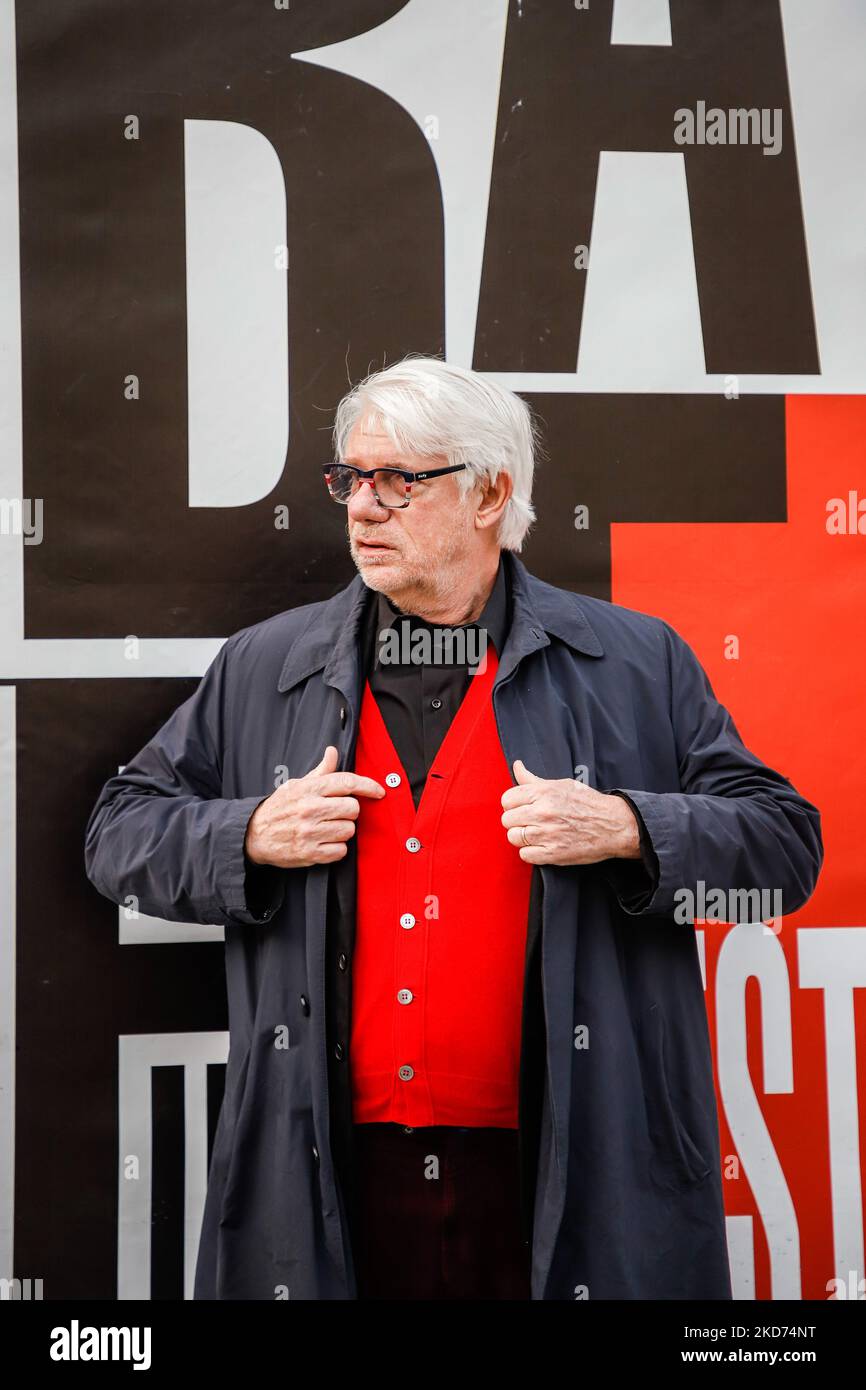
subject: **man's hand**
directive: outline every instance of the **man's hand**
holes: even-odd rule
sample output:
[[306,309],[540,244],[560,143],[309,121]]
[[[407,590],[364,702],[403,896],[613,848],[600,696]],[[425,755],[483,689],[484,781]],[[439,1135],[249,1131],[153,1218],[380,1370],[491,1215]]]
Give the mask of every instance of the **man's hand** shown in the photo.
[[638,822],[628,802],[621,796],[596,791],[579,781],[568,779],[543,779],[532,774],[519,759],[512,765],[518,785],[508,789],[500,798],[504,811],[501,818],[511,844],[519,847],[520,858],[532,864],[574,865],[595,863],[610,858],[637,859],[641,858]]
[[287,780],[256,808],[247,826],[244,849],[249,859],[255,864],[268,864],[283,868],[298,868],[339,860],[348,853],[347,841],[352,837],[360,810],[359,797],[380,797],[385,795],[385,789],[372,779],[347,771],[336,772],[339,755],[336,747],[328,745],[320,763],[302,778]]

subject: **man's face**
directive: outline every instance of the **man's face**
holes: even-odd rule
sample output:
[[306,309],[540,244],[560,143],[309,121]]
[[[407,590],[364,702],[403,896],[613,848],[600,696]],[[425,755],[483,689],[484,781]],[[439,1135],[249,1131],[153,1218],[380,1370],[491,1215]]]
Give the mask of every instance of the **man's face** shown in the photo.
[[[455,473],[412,485],[410,505],[404,509],[384,509],[376,502],[370,483],[365,481],[348,504],[347,530],[352,558],[368,587],[386,594],[400,606],[401,597],[448,592],[475,563],[482,534],[474,527],[474,491],[465,497],[459,492]],[[448,466],[447,458],[400,454],[388,436],[362,433],[363,419],[354,427],[347,442],[344,461],[364,470],[391,465],[414,471]]]

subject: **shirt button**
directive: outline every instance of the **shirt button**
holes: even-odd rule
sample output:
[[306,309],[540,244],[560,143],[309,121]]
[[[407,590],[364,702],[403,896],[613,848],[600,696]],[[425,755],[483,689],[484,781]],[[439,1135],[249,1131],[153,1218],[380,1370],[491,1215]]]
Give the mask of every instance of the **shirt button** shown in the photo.
[[421,842],[415,837],[411,837],[406,840],[405,844],[408,851],[412,853],[418,852],[421,848]]
[[411,1003],[414,997],[412,991],[404,987],[397,992],[397,998],[399,1003],[404,1005]]
[[338,966],[341,971],[345,971],[347,967],[347,958],[345,953],[341,953],[338,959]]
[[414,1075],[414,1070],[411,1065],[402,1065],[398,1071],[398,1075],[401,1080],[406,1081],[411,1080]]
[[442,706],[442,701],[439,697],[431,699],[431,707],[435,710],[439,710]]
[[400,785],[402,779],[398,773],[388,773],[385,778],[386,785],[389,787],[394,788]]
[[343,1059],[344,1052],[342,1044],[337,1043],[334,1050],[336,1059],[339,1061]]
[[415,917],[412,913],[406,912],[400,918],[400,925],[405,929],[409,929],[413,927],[416,921]]

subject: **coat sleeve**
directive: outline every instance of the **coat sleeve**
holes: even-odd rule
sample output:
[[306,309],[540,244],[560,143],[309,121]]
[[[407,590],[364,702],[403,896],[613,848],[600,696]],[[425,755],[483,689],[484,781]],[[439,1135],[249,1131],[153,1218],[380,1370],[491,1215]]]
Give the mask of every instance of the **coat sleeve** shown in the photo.
[[213,660],[197,689],[119,773],[107,780],[90,815],[85,834],[85,869],[90,882],[105,896],[118,904],[133,899],[138,912],[173,921],[218,924],[230,919],[246,925],[269,922],[284,900],[284,870],[254,865],[245,857],[244,844],[247,823],[263,795],[231,800],[222,796],[223,751],[227,734],[227,687],[233,639],[227,641]]
[[631,798],[619,788],[610,793],[620,796],[628,802],[637,821],[640,841],[640,860],[612,859],[603,861],[602,868],[622,905],[629,911],[639,910],[641,906],[657,888],[659,880],[659,864],[649,833],[639,809]]
[[616,788],[635,808],[652,848],[659,871],[651,877],[637,864],[631,875],[608,875],[623,909],[633,914],[673,915],[682,901],[682,890],[689,890],[699,900],[698,882],[703,882],[705,892],[741,890],[743,897],[732,899],[746,910],[750,890],[779,890],[783,916],[800,908],[813,892],[824,856],[819,811],[781,774],[768,767],[744,745],[728,710],[717,701],[707,676],[690,646],[668,625],[663,623],[670,665],[670,715],[678,758],[680,791],[654,792],[638,788]]

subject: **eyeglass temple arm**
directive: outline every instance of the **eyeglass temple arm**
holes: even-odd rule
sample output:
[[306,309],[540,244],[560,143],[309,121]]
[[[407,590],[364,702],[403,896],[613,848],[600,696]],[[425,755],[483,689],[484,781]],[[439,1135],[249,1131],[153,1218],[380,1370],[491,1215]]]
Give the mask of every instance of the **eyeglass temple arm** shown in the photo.
[[323,473],[327,476],[337,467],[348,468],[360,478],[365,479],[373,479],[378,472],[394,472],[400,474],[411,486],[412,482],[453,473],[465,469],[467,464],[455,465],[443,468],[418,472],[403,470],[385,465],[371,470],[362,470],[353,465],[335,463],[334,465],[323,465]]

